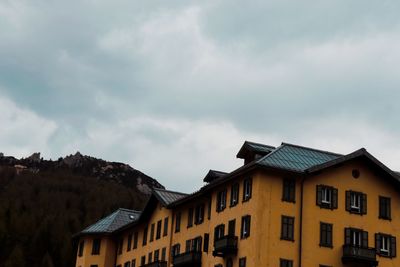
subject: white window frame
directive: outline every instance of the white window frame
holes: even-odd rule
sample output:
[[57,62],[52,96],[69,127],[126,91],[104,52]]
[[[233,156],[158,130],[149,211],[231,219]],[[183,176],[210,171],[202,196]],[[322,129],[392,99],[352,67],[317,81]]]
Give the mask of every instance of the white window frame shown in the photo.
[[332,189],[328,187],[322,187],[321,192],[322,195],[321,202],[325,204],[331,204],[332,200]]
[[350,196],[350,207],[351,209],[359,212],[360,210],[361,212],[361,194],[360,194],[353,192],[352,192]]
[[362,232],[360,231],[352,231],[352,245],[357,247],[361,247],[362,245]]
[[380,248],[379,248],[381,253],[386,255],[390,255],[390,241],[391,241],[389,236],[387,236],[381,235],[380,238],[381,236]]

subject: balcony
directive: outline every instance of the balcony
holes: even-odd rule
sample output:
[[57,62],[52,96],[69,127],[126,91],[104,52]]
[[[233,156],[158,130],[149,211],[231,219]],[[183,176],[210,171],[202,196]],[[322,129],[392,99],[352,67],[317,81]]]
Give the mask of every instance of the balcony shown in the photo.
[[154,262],[139,266],[142,267],[167,267],[167,262],[165,261],[154,261]]
[[361,263],[365,265],[366,266],[374,267],[378,265],[378,263],[376,259],[376,252],[374,248],[366,248],[358,247],[351,245],[344,245],[343,248],[343,252],[342,261],[344,264],[349,263]]
[[173,258],[173,266],[176,267],[201,267],[201,259],[202,253],[200,252],[194,251],[190,251],[192,252],[188,252],[176,255]]
[[238,237],[236,236],[225,236],[220,239],[215,241],[214,243],[214,247],[213,256],[224,257],[228,255],[236,255],[237,253],[237,249]]

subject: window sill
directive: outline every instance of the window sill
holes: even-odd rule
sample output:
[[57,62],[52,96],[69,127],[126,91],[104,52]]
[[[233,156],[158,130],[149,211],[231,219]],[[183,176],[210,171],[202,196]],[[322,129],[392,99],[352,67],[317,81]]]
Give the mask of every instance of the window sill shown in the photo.
[[245,199],[244,200],[243,198],[242,203],[247,202],[249,202],[251,198],[251,197]]
[[280,239],[282,240],[294,242],[295,240],[292,238],[281,237]]
[[383,217],[379,216],[378,218],[382,220],[392,221],[390,220],[393,220],[389,217]]
[[326,248],[333,249],[333,245],[321,244],[318,245],[321,247],[322,249],[322,247]]
[[283,199],[280,201],[285,202],[291,203],[295,204],[297,202],[294,200],[289,200]]

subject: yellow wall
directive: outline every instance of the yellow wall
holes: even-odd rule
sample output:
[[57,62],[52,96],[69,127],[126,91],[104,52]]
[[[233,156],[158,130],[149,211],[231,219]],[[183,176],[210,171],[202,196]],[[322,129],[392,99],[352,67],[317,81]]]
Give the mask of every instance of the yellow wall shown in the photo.
[[[344,243],[344,228],[349,227],[359,228],[368,231],[368,247],[375,247],[375,239],[374,234],[380,232],[390,234],[397,237],[397,242],[399,242],[400,220],[400,197],[399,193],[385,178],[373,171],[363,163],[359,161],[352,161],[338,168],[334,168],[324,171],[317,176],[308,178],[305,183],[304,199],[303,258],[303,266],[317,266],[317,264],[324,264],[330,266],[342,266],[341,260],[342,254],[342,247]],[[316,203],[316,184],[329,185],[338,188],[338,209],[333,210],[320,208]],[[367,214],[363,215],[355,214],[350,214],[345,208],[345,190],[352,190],[362,192],[367,194]],[[319,227],[320,222],[333,223],[333,248],[319,247]],[[379,196],[385,196],[391,198],[392,221],[377,218],[379,213]],[[400,266],[400,260],[399,255],[393,259],[377,256],[379,267]],[[357,168],[360,172],[360,177],[356,179],[352,177],[352,170]]]
[[[124,263],[136,259],[136,266],[140,266],[140,261],[142,256],[146,256],[146,265],[148,262],[148,255],[151,251],[153,254],[153,261],[154,259],[154,251],[158,249],[159,251],[159,258],[161,261],[162,248],[166,247],[166,260],[169,262],[168,258],[170,253],[171,230],[172,220],[172,211],[163,207],[159,202],[157,207],[149,219],[149,221],[142,224],[136,226],[123,232],[118,238],[123,238],[123,247],[122,254],[117,255],[116,265],[124,266]],[[133,249],[133,238],[132,241],[132,246],[131,251],[128,252],[127,249],[128,235],[137,231],[138,233],[138,244],[137,249]],[[161,238],[157,240],[156,238],[157,226],[157,222],[162,219]],[[144,228],[148,225],[147,244],[143,247],[143,240]],[[163,236],[164,230],[164,219],[168,216],[168,232],[167,236]],[[154,235],[154,239],[151,243],[150,240],[151,225],[153,222],[155,225]]]
[[[90,265],[97,265],[100,267],[114,267],[115,259],[115,245],[114,241],[110,238],[102,236],[84,236],[80,240],[84,240],[84,248],[82,257],[77,256],[76,261],[76,267],[90,267]],[[92,251],[93,241],[96,238],[101,238],[100,253],[99,255],[92,255]]]

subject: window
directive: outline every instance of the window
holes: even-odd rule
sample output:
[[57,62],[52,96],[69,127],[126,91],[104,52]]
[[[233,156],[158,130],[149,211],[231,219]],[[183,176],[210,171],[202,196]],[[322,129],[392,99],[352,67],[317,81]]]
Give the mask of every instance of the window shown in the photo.
[[250,178],[248,178],[244,180],[243,185],[243,201],[247,201],[251,198],[252,192],[252,179]]
[[174,244],[176,245],[172,246],[172,256],[175,256],[180,254],[180,244]]
[[136,267],[136,259],[133,259],[131,262],[131,267]]
[[280,259],[280,267],[293,267],[293,261],[291,260],[284,259]]
[[231,189],[231,193],[230,206],[232,207],[236,205],[237,205],[239,198],[239,185],[240,184],[236,183],[232,185]]
[[320,225],[320,244],[318,245],[325,247],[332,247],[332,231],[333,225],[328,223],[325,223],[321,222]]
[[396,237],[390,235],[379,233],[375,235],[375,247],[378,255],[388,257],[396,257]]
[[178,212],[175,217],[175,233],[181,232],[180,231],[181,217],[181,212]]
[[202,237],[200,236],[192,240],[192,244],[191,251],[201,252],[202,248]]
[[154,253],[154,260],[155,262],[159,261],[159,250],[155,250]]
[[243,257],[239,259],[239,267],[246,267],[246,257]]
[[133,249],[136,249],[138,244],[138,232],[135,232],[133,236]]
[[322,185],[317,185],[317,205],[323,208],[333,209],[337,209],[338,201],[338,191],[336,188],[328,186]]
[[168,234],[168,221],[169,221],[167,216],[164,220],[164,227],[163,236],[167,236]]
[[188,219],[187,228],[189,228],[193,226],[193,208],[189,208],[188,213]]
[[157,238],[157,240],[161,238],[161,232],[162,224],[162,220],[159,220],[157,223],[156,240]]
[[165,261],[166,259],[166,247],[164,247],[163,249],[162,247],[161,256],[161,261]]
[[82,240],[79,244],[78,252],[78,256],[81,257],[83,256],[84,244],[84,240]]
[[244,239],[250,236],[250,230],[251,216],[249,215],[247,215],[242,217],[241,228],[241,238]]
[[199,204],[201,205],[196,206],[195,213],[195,217],[194,221],[196,225],[201,224],[203,222],[204,218],[204,204]]
[[284,216],[282,216],[281,219],[281,239],[285,240],[294,241],[294,217]]
[[233,262],[232,258],[228,258],[226,263],[226,267],[233,267]]
[[155,223],[153,223],[152,225],[151,223],[150,237],[149,241],[152,242],[154,239],[155,225]]
[[214,230],[214,241],[218,240],[224,237],[224,235],[225,225],[223,224],[219,224],[221,225],[216,226]]
[[361,214],[366,214],[367,212],[367,195],[360,192],[350,191],[346,191],[346,210],[350,212],[350,213]]
[[192,244],[192,240],[187,240],[185,246],[185,252],[190,252],[191,250]]
[[153,256],[152,258],[153,254],[152,252],[149,252],[148,257],[148,263],[152,263],[153,261]]
[[127,251],[130,251],[131,250],[132,240],[132,235],[133,237],[132,233],[128,235],[127,244]]
[[387,197],[385,197],[379,196],[379,218],[381,219],[385,219],[390,220],[391,218],[391,199]]
[[144,246],[148,243],[147,242],[148,229],[146,226],[143,233],[143,241],[142,245]]
[[92,254],[93,255],[99,255],[100,253],[101,239],[96,239],[98,238],[94,239],[93,238]]
[[368,232],[364,231],[360,229],[350,228],[345,228],[345,244],[350,246],[367,248],[368,246]]
[[96,264],[91,264],[90,267],[98,267],[98,265]]
[[118,246],[118,254],[122,254],[123,246],[123,239],[121,239],[123,238],[119,239]]
[[209,248],[209,234],[205,233],[207,234],[204,234],[204,241],[203,250],[204,252],[208,252]]
[[283,193],[282,200],[288,202],[295,202],[295,189],[296,183],[294,179],[284,179],[283,182]]
[[235,236],[235,231],[236,221],[234,218],[232,221],[231,219],[228,223],[228,236]]
[[141,266],[144,266],[146,261],[146,257],[144,256],[142,256],[141,259]]
[[129,261],[127,262],[125,262],[124,267],[130,267],[131,266],[131,262]]
[[219,212],[223,211],[226,207],[226,197],[227,193],[226,188],[225,190],[218,192],[217,197],[217,212]]

